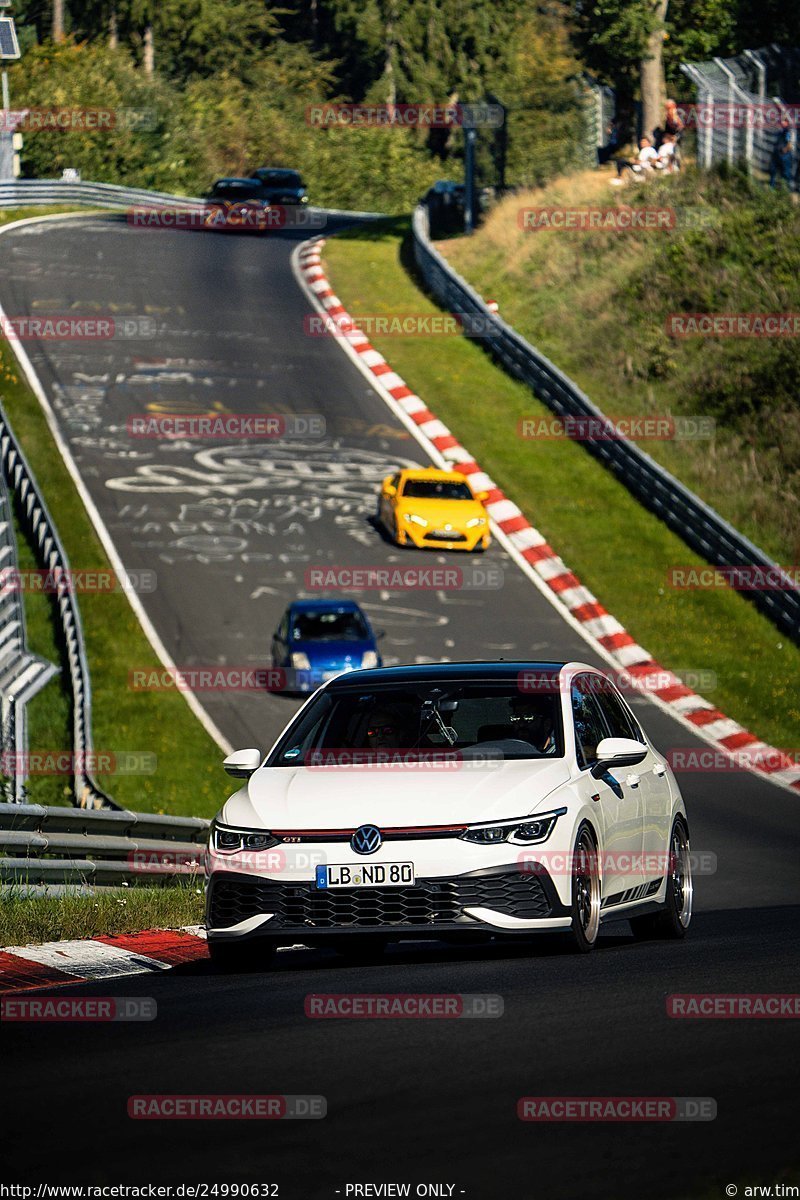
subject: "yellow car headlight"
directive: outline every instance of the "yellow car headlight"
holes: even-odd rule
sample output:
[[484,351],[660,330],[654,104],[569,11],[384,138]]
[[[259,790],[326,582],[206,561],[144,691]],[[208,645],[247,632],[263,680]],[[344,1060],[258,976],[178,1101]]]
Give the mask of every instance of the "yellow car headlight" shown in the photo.
[[427,527],[430,522],[416,514],[405,514],[405,519],[422,527]]
[[475,517],[466,522],[466,528],[473,528],[478,526],[482,526],[486,524],[486,519],[482,517]]

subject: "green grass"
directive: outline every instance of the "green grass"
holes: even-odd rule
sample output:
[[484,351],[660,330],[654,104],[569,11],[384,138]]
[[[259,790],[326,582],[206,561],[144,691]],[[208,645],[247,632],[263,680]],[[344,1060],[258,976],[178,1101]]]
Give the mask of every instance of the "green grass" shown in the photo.
[[[410,338],[375,336],[372,340],[388,360],[523,511],[598,598],[660,662],[678,672],[709,670],[716,673],[716,687],[704,693],[712,703],[772,744],[786,748],[800,747],[800,648],[786,641],[748,601],[732,591],[675,591],[667,584],[669,566],[702,562],[577,443],[565,440],[525,441],[515,435],[520,417],[551,415],[524,386],[510,379],[476,344],[460,337]],[[411,276],[408,222],[399,220],[344,234],[328,241],[324,253],[334,289],[352,314],[439,312]]]
[[[571,377],[609,415],[705,416],[717,423],[714,439],[649,440],[643,448],[774,558],[790,566],[800,561],[800,409],[796,385],[800,364],[800,338],[668,338],[665,328],[669,314],[688,312],[797,312],[800,308],[800,207],[787,196],[735,175],[730,178],[690,170],[641,185],[613,190],[606,172],[591,172],[556,181],[540,190],[505,199],[475,237],[452,239],[441,247],[451,262],[483,295],[495,298],[505,319]],[[674,210],[677,224],[669,230],[634,233],[611,231],[532,231],[519,228],[520,209],[543,206],[614,206],[625,204]]]
[[[149,752],[156,755],[156,769],[151,775],[99,775],[98,782],[121,804],[129,808],[180,815],[213,816],[227,792],[219,749],[201,726],[179,692],[143,693],[127,689],[127,672],[129,665],[157,668],[159,664],[123,592],[79,596],[93,692],[93,739],[96,750]],[[109,563],[48,428],[42,410],[23,378],[8,344],[0,341],[0,397],[56,523],[73,570],[110,570]],[[30,751],[71,748],[69,698],[59,677],[55,677],[30,705]],[[54,661],[61,661],[52,599],[27,595],[25,599],[30,649]],[[69,799],[68,781],[61,777],[37,776],[29,780],[30,800],[49,804]],[[34,565],[32,549],[20,541],[21,565]]]
[[0,226],[22,219],[31,217],[71,212],[78,214],[86,214],[94,210],[87,208],[76,209],[71,206],[52,205],[54,206],[24,207],[13,209],[0,209]]
[[203,919],[203,899],[201,883],[183,884],[159,888],[108,888],[92,894],[30,895],[11,889],[3,893],[0,909],[0,943],[2,947],[127,933],[156,928],[177,928],[201,923]]

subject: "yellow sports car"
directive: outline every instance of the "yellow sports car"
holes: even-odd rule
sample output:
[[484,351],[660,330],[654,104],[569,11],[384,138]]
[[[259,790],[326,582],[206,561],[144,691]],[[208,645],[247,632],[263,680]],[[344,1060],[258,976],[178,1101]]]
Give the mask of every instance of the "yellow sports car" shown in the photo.
[[401,546],[411,544],[417,547],[466,551],[485,550],[490,543],[489,520],[482,502],[487,498],[487,492],[473,493],[464,475],[432,468],[403,470],[385,479],[382,484],[378,507],[378,519],[397,544]]

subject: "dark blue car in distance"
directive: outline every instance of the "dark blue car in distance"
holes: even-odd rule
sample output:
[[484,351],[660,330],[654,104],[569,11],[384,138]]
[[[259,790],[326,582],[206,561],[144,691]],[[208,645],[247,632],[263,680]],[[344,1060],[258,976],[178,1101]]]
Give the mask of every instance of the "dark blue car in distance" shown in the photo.
[[287,607],[273,636],[271,654],[272,666],[286,671],[286,691],[310,692],[332,677],[348,671],[382,666],[382,658],[377,647],[378,638],[383,635],[374,632],[366,615],[357,603],[349,600],[315,599],[294,601]]

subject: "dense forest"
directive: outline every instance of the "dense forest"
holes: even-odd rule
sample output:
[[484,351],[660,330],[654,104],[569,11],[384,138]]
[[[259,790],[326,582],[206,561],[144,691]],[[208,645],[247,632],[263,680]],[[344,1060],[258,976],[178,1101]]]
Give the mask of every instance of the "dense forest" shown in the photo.
[[111,130],[26,132],[22,162],[25,175],[53,177],[65,167],[76,167],[87,178],[200,194],[217,175],[246,173],[258,165],[296,166],[307,175],[313,201],[402,211],[437,177],[460,177],[464,135],[460,129],[315,128],[308,123],[307,107],[325,101],[399,103],[500,101],[506,108],[505,131],[480,131],[479,162],[483,183],[494,184],[498,157],[504,154],[510,184],[535,184],[584,163],[592,148],[583,72],[615,86],[625,112],[640,96],[643,66],[656,57],[659,74],[690,99],[677,64],[771,42],[800,43],[796,8],[773,0],[573,0],[520,4],[509,0],[305,0],[29,0],[13,7],[24,56],[10,71],[12,108],[74,106],[145,114],[142,119],[120,119]]

